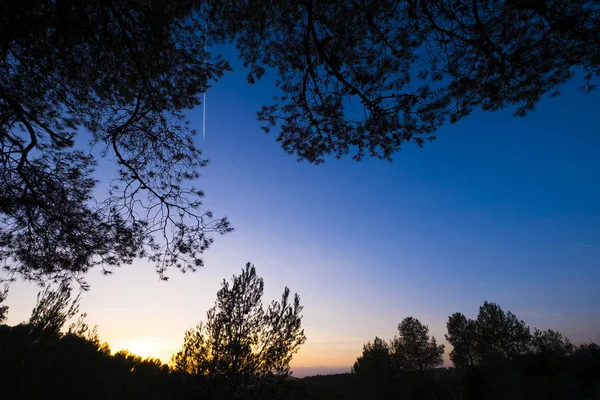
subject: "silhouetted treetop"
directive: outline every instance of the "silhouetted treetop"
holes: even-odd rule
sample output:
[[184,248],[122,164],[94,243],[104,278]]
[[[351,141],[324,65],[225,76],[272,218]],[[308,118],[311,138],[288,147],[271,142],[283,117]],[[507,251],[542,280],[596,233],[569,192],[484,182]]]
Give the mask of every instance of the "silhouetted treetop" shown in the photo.
[[[38,293],[36,303],[32,311],[28,324],[36,331],[57,334],[64,325],[66,321],[77,314],[79,310],[80,293],[72,300],[72,290],[67,281],[62,281],[58,287],[54,289],[48,284],[43,290]],[[83,319],[73,326],[73,329],[69,329],[70,333],[79,333],[83,336],[89,329],[83,329]],[[79,329],[74,328],[79,324]]]
[[369,342],[363,346],[362,354],[353,365],[351,372],[360,376],[366,376],[372,379],[384,380],[389,379],[394,376],[394,366],[392,360],[392,350],[390,345],[384,340],[376,336],[373,342]]
[[478,334],[476,321],[467,318],[461,313],[457,312],[450,316],[447,323],[447,333],[445,336],[446,340],[454,347],[450,354],[450,359],[456,367],[471,366],[476,365],[479,361],[479,355],[477,352],[477,346]]
[[512,359],[518,356],[529,352],[531,344],[531,333],[529,328],[524,321],[518,319],[514,314],[509,311],[506,312],[497,304],[485,301],[480,307],[476,322],[477,336],[476,348],[478,356],[482,362],[493,362],[499,359]]
[[[161,1],[30,0],[1,2],[0,33],[0,259],[8,273],[18,273],[29,279],[76,277],[98,263],[106,268],[129,262],[135,257],[145,256],[154,263],[161,276],[169,265],[192,270],[202,265],[201,255],[212,242],[210,232],[225,233],[231,230],[227,219],[213,219],[210,211],[202,210],[202,192],[193,185],[206,161],[194,144],[194,133],[183,113],[200,103],[199,95],[229,67],[225,61],[204,51],[206,40],[201,37],[200,2],[191,0]],[[77,150],[74,146],[82,130],[89,132],[90,144],[117,163],[117,174],[111,182],[108,199],[93,199],[95,159],[86,151]]]
[[265,105],[258,115],[267,130],[276,125],[280,128],[279,139],[285,150],[311,162],[322,162],[327,155],[341,156],[351,153],[356,160],[368,155],[388,159],[406,142],[413,142],[419,146],[435,137],[436,130],[446,121],[454,122],[468,115],[477,107],[493,111],[511,105],[516,106],[515,114],[522,115],[533,108],[543,94],[556,92],[559,85],[570,78],[575,66],[585,70],[584,88],[591,89],[590,79],[600,71],[600,4],[592,0],[531,0],[448,1],[436,0],[372,1],[300,0],[268,2],[209,0],[209,23],[212,36],[235,41],[249,70],[248,81],[252,82],[263,74],[266,67],[276,70],[281,93],[272,105]]
[[414,317],[407,317],[402,320],[398,326],[399,335],[393,339],[392,344],[394,361],[401,370],[422,372],[441,365],[443,362],[444,345],[437,345],[435,337],[429,337],[429,328]]
[[300,299],[296,293],[291,300],[289,288],[285,287],[280,301],[274,301],[265,309],[262,303],[264,280],[257,275],[254,266],[248,263],[239,275],[234,275],[231,282],[223,280],[214,307],[208,311],[206,321],[185,332],[183,348],[172,357],[172,367],[176,371],[205,376],[218,380],[225,380],[231,393],[230,399],[246,390],[281,383],[290,375],[289,363],[306,339],[301,325],[302,319]]
[[545,330],[538,330],[537,327],[534,331],[532,339],[532,346],[534,351],[540,353],[557,356],[567,356],[573,354],[575,347],[568,338],[564,336],[559,332],[551,329]]

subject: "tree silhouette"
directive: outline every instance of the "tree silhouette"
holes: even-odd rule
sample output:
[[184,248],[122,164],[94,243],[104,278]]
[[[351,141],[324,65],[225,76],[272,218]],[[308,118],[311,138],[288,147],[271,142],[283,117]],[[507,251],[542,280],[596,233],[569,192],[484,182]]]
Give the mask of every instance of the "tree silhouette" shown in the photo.
[[206,323],[202,323],[185,332],[183,349],[172,357],[173,370],[207,376],[225,382],[234,393],[250,388],[256,388],[282,382],[289,374],[289,364],[293,356],[305,341],[305,335],[301,328],[302,310],[298,294],[290,302],[290,290],[286,287],[279,302],[273,301],[265,311],[261,302],[264,286],[263,279],[257,276],[254,266],[248,263],[239,276],[233,276],[231,283],[223,280],[215,305],[208,311]]
[[[224,281],[210,319],[199,328],[188,330],[184,347],[174,358],[174,366],[170,368],[154,357],[143,358],[124,350],[112,354],[108,345],[100,342],[96,329],[87,325],[84,312],[66,331],[52,332],[40,340],[30,324],[24,323],[14,326],[0,325],[0,394],[6,399],[174,399],[298,399],[387,399],[392,398],[428,400],[559,399],[587,400],[599,398],[600,347],[593,343],[574,346],[557,331],[535,331],[528,351],[511,359],[497,357],[489,358],[468,368],[442,368],[429,371],[406,367],[395,362],[395,343],[376,338],[363,346],[363,352],[352,369],[352,374],[325,375],[302,379],[287,379],[277,371],[282,368],[261,369],[275,358],[259,357],[261,346],[249,345],[255,357],[249,356],[246,332],[252,331],[242,320],[250,314],[257,314],[263,283],[249,265],[229,283]],[[256,336],[260,340],[278,329],[287,338],[289,332],[296,330],[302,342],[297,307],[289,302],[282,313],[276,312],[281,318],[270,319],[268,309],[263,311],[263,324],[271,326]],[[428,335],[427,328],[413,317],[402,320],[405,348],[428,348],[441,350]],[[65,300],[64,290],[45,288],[38,299],[61,297],[62,301],[37,301],[50,310],[70,310],[73,302]],[[271,346],[281,365],[289,362],[281,354],[291,347],[282,344]],[[258,367],[245,383],[239,378],[253,369],[241,367],[244,362]],[[454,313],[449,321],[470,321],[458,313]],[[502,310],[492,303],[487,303],[487,309]],[[207,326],[221,326],[209,333]],[[410,342],[429,345],[408,346]],[[421,340],[405,340],[411,335]],[[276,319],[280,324],[266,324]],[[238,369],[234,369],[236,353]],[[239,308],[230,306],[234,300]],[[43,315],[56,315],[54,311]],[[465,326],[461,322],[452,326]]]
[[478,355],[476,351],[477,335],[477,326],[475,321],[468,319],[461,313],[457,312],[450,316],[446,326],[448,332],[445,336],[446,340],[454,347],[450,354],[450,359],[456,367],[473,366],[478,363]]
[[394,361],[401,370],[423,372],[433,368],[442,364],[443,362],[444,345],[437,345],[435,337],[429,337],[429,331],[428,326],[423,324],[417,319],[413,317],[406,317],[398,326],[399,336],[394,338],[392,342],[392,346],[394,351]]
[[352,369],[352,373],[362,375],[367,375],[370,377],[384,379],[389,378],[393,376],[393,369],[392,356],[390,346],[386,341],[376,336],[372,343],[370,342],[364,345],[362,354],[353,365]]
[[458,312],[451,315],[448,320],[446,338],[453,348],[450,354],[450,359],[456,367],[473,366],[483,363],[492,364],[505,360],[515,359],[523,355],[534,355],[543,354],[547,356],[562,357],[571,355],[575,352],[576,348],[569,340],[559,332],[551,329],[541,331],[535,328],[533,335],[528,326],[509,311],[505,313],[500,306],[486,301],[480,308],[477,320],[467,319],[463,314]]
[[358,357],[351,370],[352,374],[356,377],[359,388],[366,392],[365,394],[372,398],[385,398],[389,397],[393,389],[393,384],[396,378],[398,372],[394,364],[392,350],[390,344],[379,337],[375,337],[374,341],[366,343],[363,347],[362,355]]
[[168,366],[163,364],[160,359],[149,357],[143,358],[126,350],[120,350],[114,354],[114,358],[121,364],[125,371],[130,372],[134,372],[139,374],[156,375],[161,373],[168,372]]
[[570,342],[568,338],[564,337],[560,332],[550,329],[542,331],[535,328],[532,340],[532,346],[535,352],[558,356],[567,356],[572,354],[575,350],[575,346]]
[[[493,110],[512,105],[519,116],[532,109],[545,93],[558,93],[558,86],[571,78],[574,69],[585,70],[583,89],[591,90],[600,65],[600,14],[597,0],[544,1],[514,0],[467,1],[418,0],[369,2],[295,0],[277,3],[212,0],[105,1],[84,0],[3,2],[0,45],[0,258],[7,272],[34,280],[79,278],[96,264],[109,273],[113,267],[147,256],[163,279],[168,266],[191,271],[203,265],[202,254],[213,242],[212,234],[224,234],[232,230],[227,218],[215,218],[202,206],[203,192],[192,185],[207,162],[194,144],[194,133],[184,113],[199,104],[201,94],[230,67],[226,61],[205,51],[206,46],[234,41],[248,71],[250,84],[263,75],[267,67],[276,72],[280,94],[257,113],[266,130],[279,124],[279,140],[286,151],[312,162],[321,162],[330,154],[340,157],[351,152],[357,161],[366,155],[388,159],[407,141],[422,147],[446,121],[455,122],[478,108]],[[92,147],[116,163],[117,172],[106,198],[94,196],[96,159],[87,151],[74,147],[83,132],[90,134]]]
[[[201,3],[193,0],[161,1],[55,1],[33,0],[25,2],[3,2],[0,43],[0,258],[8,272],[37,280],[79,277],[94,265],[101,265],[107,273],[112,267],[142,256],[154,263],[161,277],[169,266],[192,270],[202,265],[201,255],[212,242],[211,232],[222,234],[232,230],[227,219],[212,219],[212,212],[202,209],[203,192],[192,185],[206,161],[194,144],[194,133],[183,113],[199,104],[201,93],[229,67],[220,57],[213,57],[204,50],[207,40],[202,38]],[[117,163],[117,173],[106,198],[93,198],[95,159],[86,151],[76,150],[74,145],[82,131],[88,132],[90,146]]]
[[[51,334],[58,334],[68,319],[74,316],[78,313],[79,307],[80,293],[75,299],[71,299],[71,295],[72,289],[67,281],[62,281],[56,289],[52,289],[49,283],[37,296],[37,301],[32,311],[28,324],[36,331]],[[83,329],[79,328],[79,333],[82,333]]]
[[488,363],[494,360],[505,359],[512,359],[529,351],[531,342],[531,335],[530,330],[522,320],[518,320],[515,315],[509,311],[505,313],[499,305],[485,301],[483,305],[480,307],[477,319],[477,339],[476,350],[482,362]]
[[0,291],[0,324],[4,323],[7,317],[8,310],[8,306],[2,305],[2,304],[6,299],[8,295],[8,289],[9,291],[8,285],[5,285],[2,291]]
[[264,74],[266,66],[276,71],[281,92],[273,104],[264,106],[259,114],[266,131],[278,124],[280,141],[285,151],[312,162],[322,162],[330,154],[339,157],[351,153],[356,160],[368,155],[389,160],[407,141],[422,146],[426,140],[434,140],[437,129],[447,121],[455,122],[471,113],[473,109],[495,110],[514,105],[516,115],[524,115],[533,108],[545,93],[558,93],[558,87],[572,77],[574,68],[584,70],[584,90],[592,90],[591,79],[600,72],[600,5],[594,0],[557,1],[501,0],[475,1],[416,0],[375,2],[294,0],[265,6],[262,2],[227,2],[213,0],[209,2],[209,25],[212,35],[236,42],[246,66],[250,68],[248,79],[251,83]]

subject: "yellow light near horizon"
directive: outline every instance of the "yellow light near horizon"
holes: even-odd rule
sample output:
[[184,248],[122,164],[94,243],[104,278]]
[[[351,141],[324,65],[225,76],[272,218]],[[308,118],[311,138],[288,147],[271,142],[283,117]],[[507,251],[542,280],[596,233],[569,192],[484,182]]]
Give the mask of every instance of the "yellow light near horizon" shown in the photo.
[[127,350],[131,353],[135,354],[144,358],[150,357],[154,358],[158,358],[158,352],[160,347],[156,339],[151,337],[139,337],[137,338],[133,338],[129,340],[122,340],[114,341],[114,344],[111,344],[111,347],[115,352],[121,350]]

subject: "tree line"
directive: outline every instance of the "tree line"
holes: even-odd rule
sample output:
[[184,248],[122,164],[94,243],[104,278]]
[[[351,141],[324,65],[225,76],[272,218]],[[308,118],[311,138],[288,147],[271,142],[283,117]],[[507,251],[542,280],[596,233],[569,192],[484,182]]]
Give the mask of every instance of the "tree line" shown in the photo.
[[[79,313],[80,293],[73,298],[73,290],[68,282],[61,282],[55,289],[48,285],[40,292],[28,321],[15,326],[3,325],[8,308],[0,305],[0,391],[12,399],[49,398],[121,398],[160,399],[174,398],[239,399],[316,399],[327,398],[362,399],[384,398],[423,399],[587,399],[600,395],[600,347],[592,343],[577,346],[555,330],[532,330],[512,313],[491,302],[484,302],[476,318],[471,319],[458,312],[448,317],[445,338],[452,347],[449,357],[455,368],[441,368],[445,347],[429,334],[429,327],[414,317],[406,317],[398,324],[398,335],[388,341],[378,337],[365,344],[349,375],[291,380],[290,361],[306,340],[302,324],[302,308],[298,295],[285,288],[280,299],[263,306],[264,281],[249,262],[231,281],[223,280],[214,305],[206,314],[206,318],[184,333],[182,348],[173,355],[168,366],[155,358],[143,358],[124,350],[112,354],[109,345],[100,341],[96,328],[86,324],[86,313]],[[6,299],[7,291],[0,293],[0,304]]]
[[[522,321],[509,311],[505,312],[499,305],[486,301],[479,309],[478,317],[474,321],[457,312],[448,317],[446,340],[453,346],[449,357],[455,367],[465,367],[493,363],[499,360],[510,360],[522,355],[542,353],[558,356],[569,356],[577,349],[570,341],[559,332],[550,329],[542,331],[535,328],[534,332]],[[444,345],[437,345],[435,337],[429,337],[429,328],[414,317],[406,317],[398,326],[399,335],[388,342],[376,337],[373,341],[364,345],[363,354],[354,365],[353,372],[359,373],[373,363],[385,368],[378,372],[386,376],[385,369],[423,372],[439,366],[443,363]]]
[[471,319],[459,312],[452,314],[447,321],[445,338],[452,347],[449,357],[455,368],[449,369],[439,368],[443,362],[444,346],[436,343],[435,337],[429,335],[429,328],[414,317],[407,317],[398,324],[398,335],[388,342],[378,337],[364,345],[362,354],[353,365],[352,373],[363,398],[384,398],[393,393],[403,398],[460,399],[546,399],[595,398],[600,395],[600,377],[597,373],[600,362],[600,347],[594,342],[577,346],[556,330],[533,330],[509,311],[505,311],[497,304],[485,301],[480,307],[476,319]]
[[[292,296],[289,288],[285,288],[279,301],[274,300],[264,308],[262,302],[264,280],[257,275],[255,267],[248,262],[239,275],[234,275],[230,282],[223,280],[215,305],[206,313],[206,320],[185,332],[182,349],[174,354],[169,366],[154,358],[143,358],[124,350],[112,354],[109,345],[100,341],[96,327],[90,327],[86,322],[86,313],[79,314],[79,295],[73,297],[73,290],[68,282],[64,281],[54,288],[48,284],[40,293],[28,321],[15,326],[2,325],[9,307],[0,307],[0,393],[11,399],[54,398],[70,399],[81,398],[166,399],[170,398],[245,399],[259,399],[280,398],[289,390],[290,362],[306,339],[301,325],[302,308],[298,294]],[[7,291],[0,293],[0,303],[6,299]],[[67,328],[66,322],[78,316]]]

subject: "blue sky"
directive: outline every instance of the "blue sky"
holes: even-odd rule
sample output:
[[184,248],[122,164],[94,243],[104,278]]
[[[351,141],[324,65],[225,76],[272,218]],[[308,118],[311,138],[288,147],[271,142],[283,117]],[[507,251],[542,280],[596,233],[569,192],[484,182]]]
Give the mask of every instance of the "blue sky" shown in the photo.
[[[142,261],[104,278],[94,271],[90,276],[91,291],[83,296],[82,309],[115,351],[122,347],[167,359],[181,344],[184,330],[200,322],[213,302],[221,280],[239,272],[247,260],[253,262],[265,280],[267,301],[278,298],[286,285],[300,294],[304,308],[304,324],[308,340],[293,363],[299,375],[351,367],[364,343],[377,335],[391,339],[401,318],[413,315],[428,325],[441,343],[448,314],[459,311],[474,318],[484,300],[494,301],[535,327],[560,329],[575,341],[600,340],[600,157],[599,94],[577,92],[577,79],[564,87],[561,97],[542,100],[537,109],[525,118],[512,117],[510,110],[493,113],[476,112],[458,124],[441,128],[437,140],[420,149],[407,145],[391,163],[367,158],[359,164],[349,159],[330,160],[319,166],[298,162],[279,147],[275,132],[266,135],[260,131],[255,111],[274,94],[270,79],[248,87],[240,64],[233,62],[235,71],[228,74],[208,92],[206,138],[197,142],[211,161],[197,185],[207,193],[205,204],[218,216],[228,215],[237,231],[217,239],[213,248],[206,253],[206,267],[194,274],[182,275],[172,270],[170,282],[159,282],[151,266]],[[8,298],[10,324],[27,320],[38,289],[32,284],[15,283]],[[190,113],[191,123],[201,129],[201,108]]]

